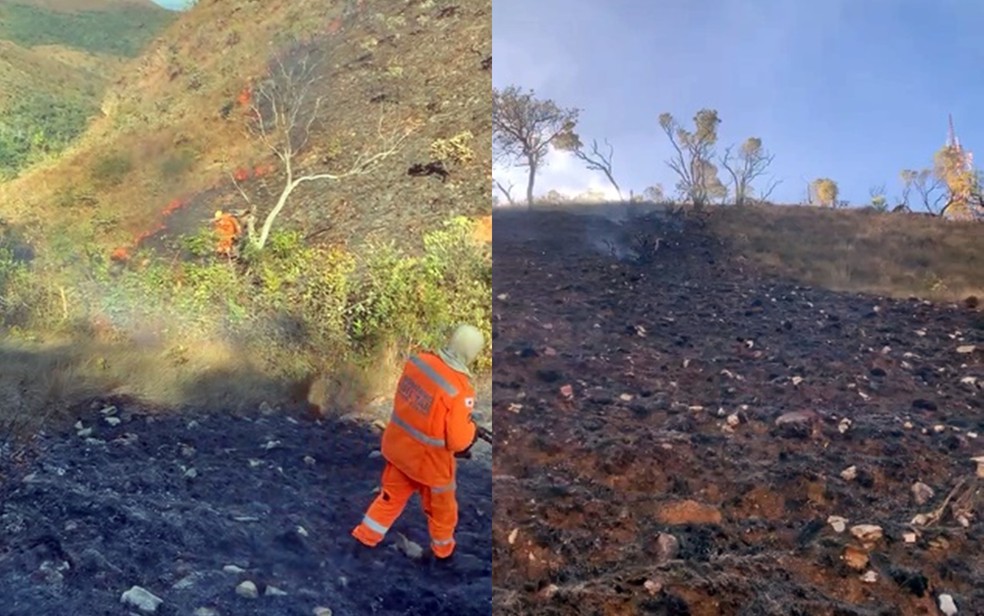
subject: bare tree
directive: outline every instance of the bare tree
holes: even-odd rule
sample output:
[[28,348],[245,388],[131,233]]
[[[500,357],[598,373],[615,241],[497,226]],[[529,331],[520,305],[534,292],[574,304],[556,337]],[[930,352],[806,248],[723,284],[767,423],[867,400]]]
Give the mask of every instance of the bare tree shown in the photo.
[[498,180],[492,179],[495,185],[503,195],[510,206],[514,206],[516,204],[512,192],[514,184],[510,183],[507,188],[503,183]]
[[528,178],[526,195],[528,205],[532,206],[534,202],[533,191],[537,172],[546,164],[546,156],[551,146],[560,150],[572,150],[579,141],[574,132],[580,110],[560,108],[553,100],[538,100],[532,91],[522,93],[515,85],[502,90],[493,89],[493,142],[494,154],[497,160],[504,160],[528,168]]
[[[299,158],[304,152],[322,116],[326,96],[317,92],[316,87],[321,79],[327,54],[323,47],[314,42],[305,42],[292,45],[271,60],[267,77],[253,88],[249,100],[247,132],[262,143],[279,159],[285,176],[283,187],[275,205],[266,215],[261,230],[257,234],[252,224],[248,224],[248,236],[251,244],[260,251],[265,247],[277,217],[281,214],[294,190],[303,183],[318,181],[335,181],[368,174],[374,171],[386,160],[398,152],[417,125],[412,123],[403,123],[397,126],[388,126],[383,115],[379,119],[375,144],[356,154],[353,160],[342,170],[335,172],[301,171]],[[234,177],[238,190],[246,197],[245,192]]]
[[869,187],[870,206],[879,211],[886,211],[888,207],[888,201],[886,195],[886,188],[884,182],[883,184]]
[[618,195],[619,201],[623,201],[621,190],[613,175],[613,167],[612,163],[614,152],[613,146],[606,140],[604,145],[608,146],[608,153],[607,155],[600,151],[597,140],[593,140],[590,152],[585,152],[583,148],[579,144],[573,151],[574,155],[583,162],[590,171],[599,171],[605,175],[608,180],[615,189]]
[[683,194],[699,209],[713,199],[726,197],[727,189],[720,181],[717,174],[717,168],[712,161],[714,157],[714,147],[717,141],[717,125],[721,123],[716,110],[702,109],[694,116],[695,130],[691,132],[681,127],[669,113],[664,113],[659,116],[659,122],[675,151],[675,156],[666,163],[678,176],[677,188]]
[[900,172],[900,178],[903,186],[902,191],[902,203],[908,211],[912,209],[911,196],[912,191],[915,191],[917,197],[924,210],[932,215],[940,215],[941,210],[944,206],[948,196],[945,183],[932,169],[923,169],[919,170],[905,169]]
[[[754,192],[753,182],[765,174],[774,159],[774,155],[763,149],[761,138],[749,137],[740,147],[736,156],[732,159],[732,152],[733,146],[726,147],[724,155],[721,159],[721,164],[728,172],[732,179],[734,201],[737,206],[745,205]],[[762,193],[760,198],[764,200],[768,198],[780,182],[773,180]]]

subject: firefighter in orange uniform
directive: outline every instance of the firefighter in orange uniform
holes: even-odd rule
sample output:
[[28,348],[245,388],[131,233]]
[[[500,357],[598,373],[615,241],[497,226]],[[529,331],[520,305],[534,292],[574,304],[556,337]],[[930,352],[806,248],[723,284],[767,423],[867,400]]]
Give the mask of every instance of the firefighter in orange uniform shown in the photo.
[[446,347],[436,353],[425,352],[414,356],[406,363],[396,392],[391,419],[383,433],[381,451],[386,464],[382,474],[381,490],[352,534],[363,545],[373,547],[379,544],[415,492],[419,493],[428,522],[432,551],[435,557],[442,560],[449,558],[455,549],[454,531],[458,520],[458,508],[455,492],[456,456],[465,457],[476,439],[476,427],[472,418],[475,396],[469,368],[485,345],[484,337],[478,329],[468,324],[457,328]]
[[215,213],[213,221],[214,230],[218,238],[218,242],[216,250],[218,254],[228,257],[232,255],[233,248],[241,233],[242,229],[240,224],[236,217],[229,213],[225,213],[220,210]]

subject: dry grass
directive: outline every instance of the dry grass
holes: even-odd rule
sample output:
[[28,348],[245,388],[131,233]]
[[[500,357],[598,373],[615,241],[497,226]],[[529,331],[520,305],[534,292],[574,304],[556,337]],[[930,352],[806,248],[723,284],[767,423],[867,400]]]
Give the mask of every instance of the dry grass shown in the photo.
[[972,295],[984,296],[984,247],[981,223],[948,221],[930,217],[875,212],[866,210],[837,210],[800,206],[757,206],[753,207],[714,209],[709,219],[709,228],[725,240],[745,258],[770,270],[812,285],[843,291],[863,292],[896,297],[914,297],[943,301],[957,301]]

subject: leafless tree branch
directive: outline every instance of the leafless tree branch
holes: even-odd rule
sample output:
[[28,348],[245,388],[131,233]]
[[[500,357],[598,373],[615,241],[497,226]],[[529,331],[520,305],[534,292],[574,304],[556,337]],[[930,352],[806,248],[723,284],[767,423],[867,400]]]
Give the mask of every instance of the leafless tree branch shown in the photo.
[[583,162],[589,170],[602,172],[615,189],[618,195],[620,201],[624,201],[620,188],[613,175],[613,164],[614,148],[606,139],[605,143],[608,147],[608,155],[605,154],[600,151],[597,140],[593,140],[590,153],[585,151],[579,147],[573,151],[575,156]]

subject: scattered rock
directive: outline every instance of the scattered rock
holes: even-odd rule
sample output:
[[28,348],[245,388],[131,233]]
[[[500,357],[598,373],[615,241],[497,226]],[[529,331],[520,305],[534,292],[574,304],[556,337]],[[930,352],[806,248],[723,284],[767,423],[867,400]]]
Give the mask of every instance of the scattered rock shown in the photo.
[[660,533],[657,537],[657,562],[664,563],[674,559],[677,555],[679,551],[679,540],[673,535],[666,533]]
[[852,535],[864,544],[874,544],[882,538],[883,534],[883,530],[880,526],[868,524],[854,525],[850,530]]
[[319,606],[314,608],[312,612],[313,616],[333,616],[333,611],[327,607],[323,607]]
[[250,599],[256,599],[259,595],[258,590],[254,582],[247,580],[239,584],[236,588],[236,592],[239,596]]
[[658,595],[662,591],[664,586],[662,582],[657,580],[647,579],[644,583],[644,587],[647,592],[651,595]]
[[956,352],[959,354],[968,354],[973,353],[976,349],[976,345],[962,345],[957,347]]
[[984,478],[984,456],[978,456],[970,459],[976,463],[976,476],[979,478]]
[[874,570],[870,570],[863,574],[860,579],[866,583],[873,583],[877,582],[878,578],[878,574]]
[[163,599],[156,596],[149,591],[139,586],[134,586],[121,595],[121,603],[135,607],[140,610],[147,613],[154,613],[163,602]]
[[903,533],[903,538],[904,542],[908,544],[912,544],[916,542],[918,538],[918,534],[914,531],[907,531]]
[[405,535],[398,533],[397,536],[398,540],[397,549],[409,558],[415,560],[422,558],[423,554],[423,548],[418,544],[408,539]]
[[953,598],[950,594],[940,594],[938,598],[940,611],[947,616],[952,616],[958,613],[957,607]]
[[849,545],[844,548],[842,559],[849,567],[859,571],[867,567],[869,560],[868,552],[863,549],[853,545]]
[[917,482],[912,485],[911,491],[914,499],[917,505],[923,505],[931,499],[932,499],[935,493],[931,487],[922,482]]
[[721,512],[715,507],[689,500],[665,503],[657,516],[662,523],[672,525],[695,524],[720,524],[722,520]]
[[246,570],[235,565],[227,565],[223,567],[223,571],[227,573],[234,574],[238,575],[246,572]]
[[842,533],[846,529],[847,519],[839,516],[828,516],[827,521],[831,526],[836,533]]
[[219,612],[213,608],[203,607],[199,607],[193,612],[193,616],[220,616]]
[[518,528],[514,528],[509,534],[508,539],[508,544],[513,545],[518,537],[518,533],[519,529]]
[[306,465],[311,466],[315,465],[316,461],[312,456],[306,455],[305,455],[303,459],[303,461]]
[[274,586],[270,585],[266,587],[264,594],[266,596],[288,596],[288,593]]
[[573,387],[570,385],[564,385],[559,390],[561,395],[566,398],[569,399],[573,397]]
[[853,465],[841,471],[840,475],[843,479],[847,481],[851,481],[857,478],[858,472],[857,466]]
[[842,418],[838,425],[838,430],[840,434],[845,434],[851,427],[853,422],[847,418]]
[[121,423],[121,419],[117,417],[105,417],[104,419],[106,423],[110,425],[111,426],[117,426]]

